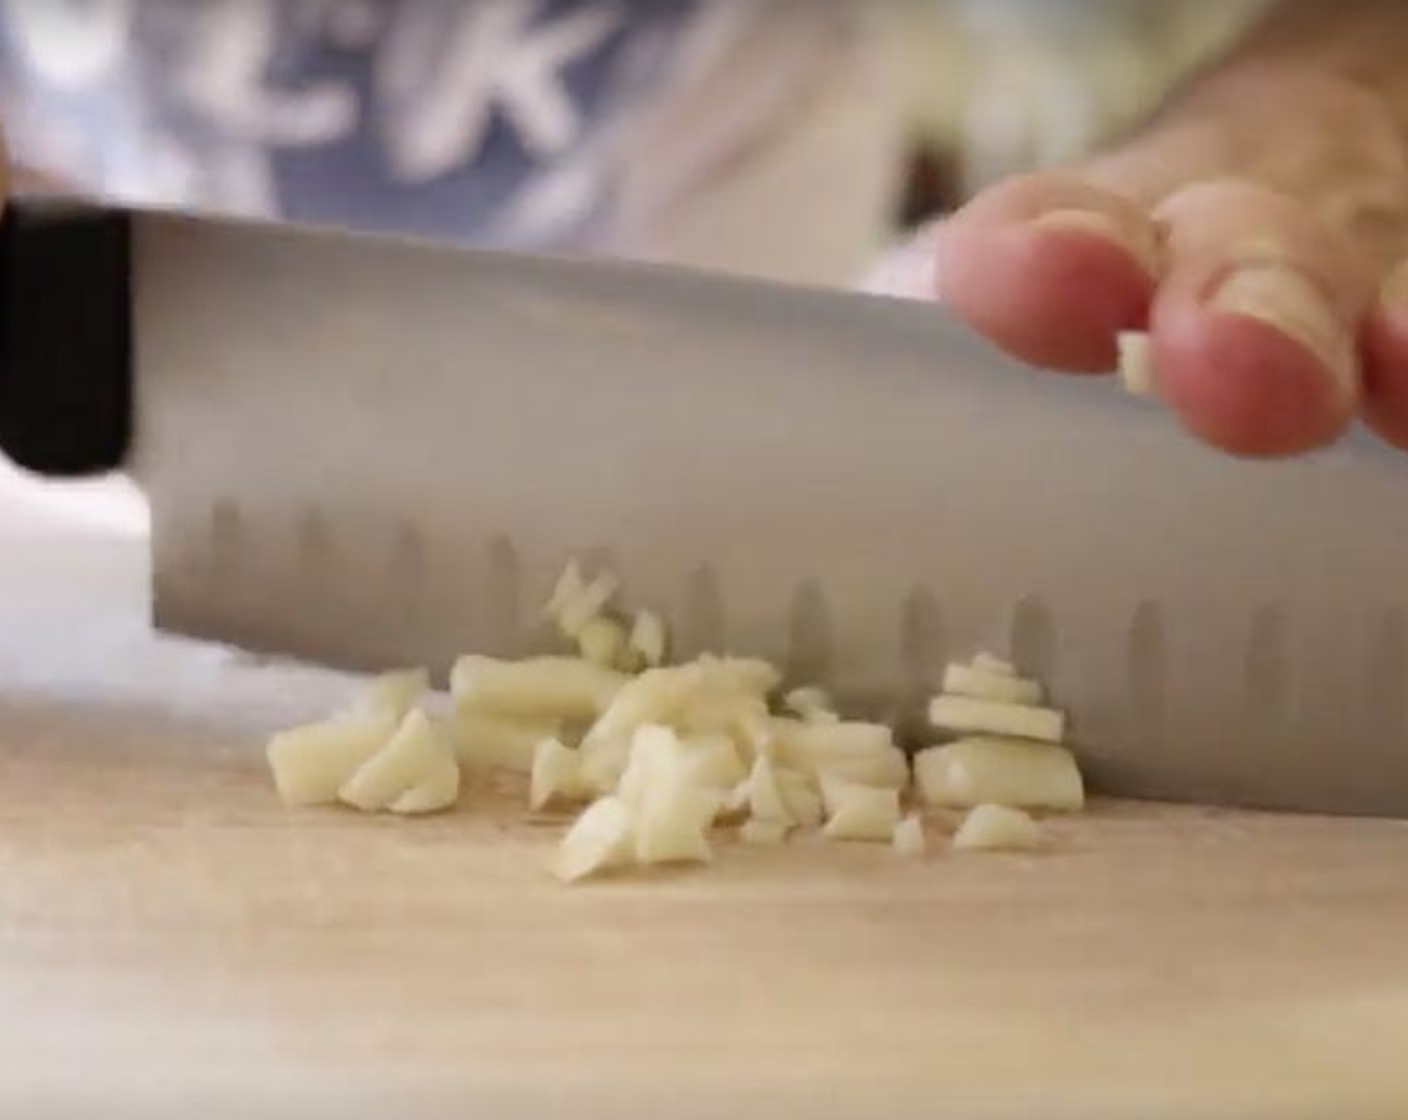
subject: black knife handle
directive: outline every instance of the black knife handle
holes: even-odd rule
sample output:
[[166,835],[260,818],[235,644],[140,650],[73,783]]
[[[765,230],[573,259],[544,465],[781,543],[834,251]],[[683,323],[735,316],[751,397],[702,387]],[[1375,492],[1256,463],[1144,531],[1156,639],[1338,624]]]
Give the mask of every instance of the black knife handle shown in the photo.
[[61,199],[12,200],[0,221],[0,449],[22,467],[47,475],[76,476],[112,470],[124,461],[132,435],[130,220],[123,212]]

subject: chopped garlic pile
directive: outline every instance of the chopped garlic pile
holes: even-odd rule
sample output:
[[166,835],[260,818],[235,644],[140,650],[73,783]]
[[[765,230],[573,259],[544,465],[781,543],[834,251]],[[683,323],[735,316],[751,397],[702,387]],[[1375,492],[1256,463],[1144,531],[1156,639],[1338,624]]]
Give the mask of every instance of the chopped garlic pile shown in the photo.
[[1065,714],[1046,705],[1042,686],[991,654],[949,666],[929,712],[931,721],[955,740],[920,752],[911,764],[889,725],[846,719],[824,689],[803,685],[780,696],[781,674],[765,660],[705,655],[684,663],[667,664],[668,636],[662,617],[646,610],[627,617],[613,606],[621,585],[609,572],[588,579],[574,561],[558,580],[544,613],[574,653],[507,661],[473,655],[462,657],[451,670],[452,719],[439,721],[419,707],[430,683],[424,670],[397,671],[375,679],[357,706],[330,720],[274,736],[267,749],[276,789],[289,806],[339,802],[367,812],[429,813],[455,805],[464,773],[506,769],[528,776],[528,807],[535,812],[570,808],[578,814],[559,844],[552,871],[565,883],[640,865],[707,863],[714,858],[713,834],[725,829],[747,845],[777,846],[798,830],[817,831],[830,840],[889,844],[900,856],[922,857],[927,847],[923,807],[973,810],[954,838],[955,849],[1030,848],[1041,842],[1038,827],[1022,810],[1078,811],[1085,801],[1081,775],[1064,740]]
[[415,705],[425,690],[429,677],[417,672],[388,674],[375,680],[360,704],[352,711],[321,723],[293,729],[275,736],[268,744],[267,756],[280,797],[290,806],[341,802],[367,812],[386,811],[407,815],[435,812],[453,805],[459,797],[461,773],[450,732]]
[[923,750],[913,759],[915,783],[923,803],[935,807],[971,809],[988,803],[1017,808],[1078,812],[1084,805],[1083,781],[1073,753],[1061,744],[1065,730],[1064,713],[1043,706],[1044,690],[1038,682],[1020,677],[1013,667],[983,657],[966,666],[950,666],[945,675],[945,692],[930,702],[929,719],[941,730],[958,735],[957,741]]
[[663,620],[653,612],[641,611],[628,623],[609,609],[620,588],[620,580],[613,573],[603,573],[590,580],[585,578],[576,560],[567,565],[544,609],[545,617],[555,625],[564,638],[575,644],[582,658],[599,666],[635,671],[663,665],[667,650],[667,635]]

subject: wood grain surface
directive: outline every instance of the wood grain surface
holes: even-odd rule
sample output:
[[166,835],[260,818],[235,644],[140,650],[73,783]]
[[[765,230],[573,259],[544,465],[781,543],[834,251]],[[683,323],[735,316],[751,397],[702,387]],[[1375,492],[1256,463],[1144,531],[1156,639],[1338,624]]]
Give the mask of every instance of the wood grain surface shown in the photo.
[[1408,1116],[1408,829],[1396,823],[1318,820],[1113,803],[1053,827],[1053,850],[1030,856],[949,854],[935,824],[931,857],[908,862],[886,849],[806,840],[768,851],[721,843],[714,867],[563,889],[542,871],[558,828],[529,821],[509,792],[481,787],[453,815],[410,823],[329,810],[283,811],[269,791],[258,743],[238,737],[216,746],[207,728],[135,742],[73,715],[56,750],[53,717],[31,727],[11,717],[0,767],[0,1116],[382,1115],[531,1117],[928,1115],[973,1118],[1374,1118]]

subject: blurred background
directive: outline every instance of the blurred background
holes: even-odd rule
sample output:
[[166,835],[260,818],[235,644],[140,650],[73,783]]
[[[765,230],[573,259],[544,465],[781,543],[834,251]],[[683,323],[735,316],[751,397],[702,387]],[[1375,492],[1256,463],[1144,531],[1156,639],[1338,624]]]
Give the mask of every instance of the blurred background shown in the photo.
[[253,0],[0,0],[0,110],[16,162],[72,186],[119,200],[334,223],[513,248],[658,259],[806,283],[851,284],[908,230],[1010,172],[1069,161],[1135,122],[1181,77],[1219,50],[1259,8],[1255,0]]

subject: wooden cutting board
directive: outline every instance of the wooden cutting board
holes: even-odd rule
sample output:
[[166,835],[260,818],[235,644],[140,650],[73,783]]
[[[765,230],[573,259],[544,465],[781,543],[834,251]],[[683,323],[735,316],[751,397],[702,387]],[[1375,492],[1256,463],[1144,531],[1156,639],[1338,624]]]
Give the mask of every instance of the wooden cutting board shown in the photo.
[[12,717],[0,755],[0,1116],[312,1116],[527,1117],[932,1115],[977,1118],[1383,1119],[1408,1113],[1408,828],[1396,823],[1333,821],[1115,803],[1055,825],[1052,851],[1030,856],[933,854],[918,862],[879,848],[806,841],[767,851],[721,843],[715,867],[564,889],[542,873],[558,829],[527,822],[514,798],[480,789],[452,816],[415,822],[364,818],[333,809],[284,812],[269,791],[258,742],[237,736],[217,745],[206,728],[140,742],[71,716],[64,747]]

